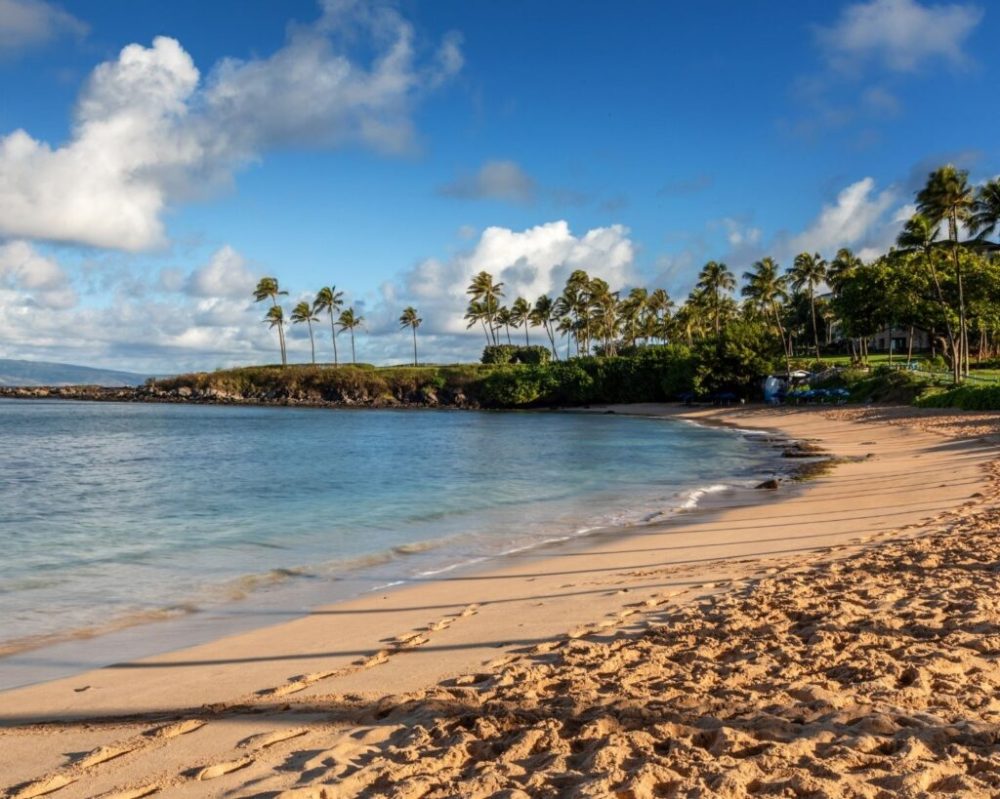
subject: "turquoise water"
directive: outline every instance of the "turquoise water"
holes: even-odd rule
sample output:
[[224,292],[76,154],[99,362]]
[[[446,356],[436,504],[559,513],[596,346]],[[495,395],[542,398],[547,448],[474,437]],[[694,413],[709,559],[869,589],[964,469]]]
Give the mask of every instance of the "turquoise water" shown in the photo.
[[432,576],[472,562],[609,527],[627,528],[693,506],[706,490],[749,484],[763,471],[765,453],[743,434],[671,421],[593,414],[344,410],[0,401],[0,647],[63,635],[113,620],[150,618],[165,612],[192,612],[279,591],[292,584],[309,587],[306,596],[327,599],[339,583],[349,592]]

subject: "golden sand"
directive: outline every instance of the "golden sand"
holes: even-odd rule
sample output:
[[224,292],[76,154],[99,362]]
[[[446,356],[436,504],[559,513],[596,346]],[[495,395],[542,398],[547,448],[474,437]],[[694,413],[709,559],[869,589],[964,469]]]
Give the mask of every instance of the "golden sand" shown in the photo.
[[776,430],[820,443],[845,461],[798,492],[779,488],[777,500],[688,517],[626,537],[607,537],[497,562],[494,568],[321,609],[304,619],[155,658],[0,695],[0,784],[11,797],[55,796],[460,797],[793,797],[1000,796],[1000,545],[995,464],[998,422],[994,414],[920,413],[905,409],[697,411],[699,418]]

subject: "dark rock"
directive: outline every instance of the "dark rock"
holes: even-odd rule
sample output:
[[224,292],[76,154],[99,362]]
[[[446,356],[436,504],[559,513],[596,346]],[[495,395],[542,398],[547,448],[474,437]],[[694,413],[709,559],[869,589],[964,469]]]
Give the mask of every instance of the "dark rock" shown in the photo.
[[764,481],[754,487],[758,489],[777,490],[779,487],[779,481],[773,478]]

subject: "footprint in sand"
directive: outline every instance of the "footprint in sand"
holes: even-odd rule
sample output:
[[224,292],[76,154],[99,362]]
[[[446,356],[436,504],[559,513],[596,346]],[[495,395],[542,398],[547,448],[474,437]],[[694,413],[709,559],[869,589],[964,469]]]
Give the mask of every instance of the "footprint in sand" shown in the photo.
[[463,618],[478,614],[477,613],[480,606],[477,604],[470,604],[458,615]]
[[196,719],[190,719],[171,724],[151,730],[145,733],[145,736],[156,739],[168,739],[191,733],[205,726],[206,722]]
[[229,761],[208,766],[203,768],[196,773],[195,778],[198,781],[205,781],[218,778],[230,773],[237,771],[251,765],[255,760],[251,757],[247,757],[237,760]]
[[64,775],[54,775],[31,782],[24,786],[18,791],[11,794],[11,799],[32,799],[51,793],[67,786],[75,781],[75,779]]
[[275,745],[307,734],[308,730],[301,728],[292,728],[290,729],[276,730],[269,732],[253,735],[239,742],[238,748],[265,749]]
[[152,795],[160,791],[162,786],[154,783],[135,788],[129,788],[102,795],[100,799],[141,799]]
[[102,746],[93,750],[87,754],[75,764],[78,768],[87,769],[97,765],[125,755],[135,750],[135,746],[122,745],[124,746]]

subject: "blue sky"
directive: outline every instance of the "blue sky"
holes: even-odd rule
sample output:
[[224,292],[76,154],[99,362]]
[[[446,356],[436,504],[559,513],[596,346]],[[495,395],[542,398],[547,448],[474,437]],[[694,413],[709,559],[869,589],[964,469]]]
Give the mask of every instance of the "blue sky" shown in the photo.
[[[851,247],[870,257],[890,244],[923,175],[951,160],[980,180],[1000,173],[997,101],[999,12],[985,3],[878,0],[793,3],[404,2],[380,5],[349,2],[63,2],[0,0],[0,356],[69,361],[162,373],[274,359],[274,342],[247,294],[258,276],[274,274],[297,301],[334,282],[369,320],[359,340],[359,359],[377,362],[405,361],[409,341],[394,322],[404,304],[416,304],[424,318],[424,356],[439,361],[474,358],[482,341],[461,322],[464,284],[482,267],[504,279],[512,295],[557,291],[568,269],[584,267],[618,287],[663,285],[680,301],[706,259],[723,259],[738,273],[766,253],[788,263],[796,251]],[[290,334],[294,361],[309,357],[304,330]],[[320,329],[320,358],[330,345]]]

